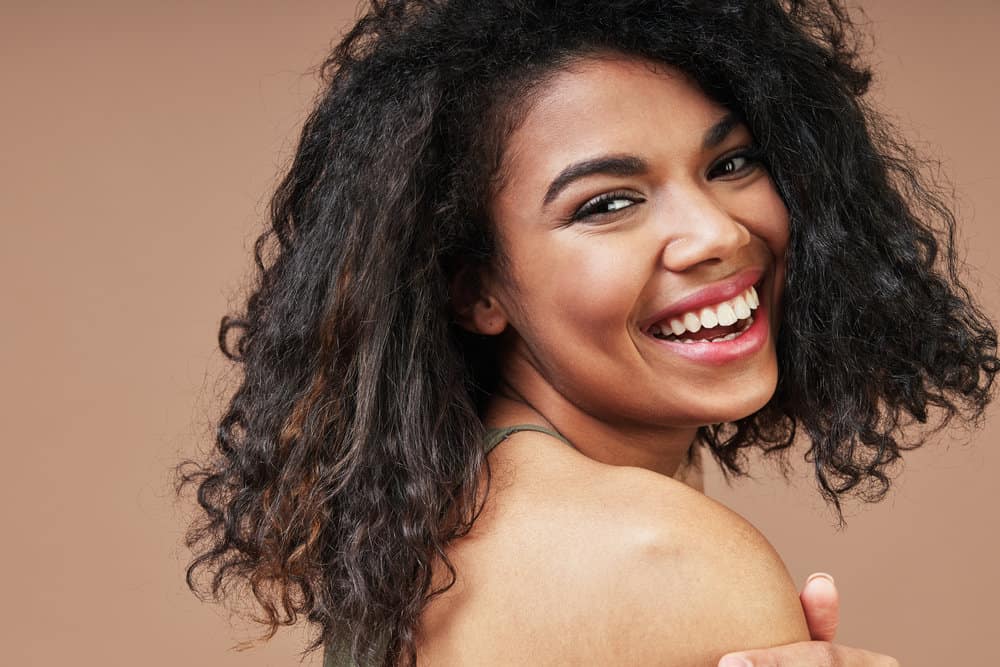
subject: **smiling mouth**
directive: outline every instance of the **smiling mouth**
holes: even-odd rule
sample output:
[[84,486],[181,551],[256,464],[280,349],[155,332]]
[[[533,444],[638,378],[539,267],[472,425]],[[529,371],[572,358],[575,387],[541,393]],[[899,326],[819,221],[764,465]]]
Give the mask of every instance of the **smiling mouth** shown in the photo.
[[688,344],[703,343],[719,343],[736,339],[752,326],[754,319],[754,312],[759,308],[760,302],[755,285],[735,297],[719,303],[677,315],[656,323],[648,328],[647,333],[659,340]]

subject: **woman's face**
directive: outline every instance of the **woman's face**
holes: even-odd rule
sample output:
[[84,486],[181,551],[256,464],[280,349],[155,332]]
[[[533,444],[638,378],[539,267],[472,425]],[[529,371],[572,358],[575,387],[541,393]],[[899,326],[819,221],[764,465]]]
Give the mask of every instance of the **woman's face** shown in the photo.
[[[788,236],[788,213],[767,172],[748,152],[754,141],[746,126],[677,70],[625,57],[584,58],[540,89],[522,123],[509,138],[504,157],[506,182],[491,204],[491,215],[508,262],[505,272],[487,277],[479,329],[494,332],[506,326],[510,340],[501,370],[510,385],[528,400],[561,401],[560,414],[579,413],[607,424],[686,427],[736,420],[761,408],[773,394],[777,379],[775,342]],[[759,302],[752,326],[741,333],[754,302],[746,293],[754,285]],[[731,339],[712,343],[702,338],[719,336],[728,331]]]

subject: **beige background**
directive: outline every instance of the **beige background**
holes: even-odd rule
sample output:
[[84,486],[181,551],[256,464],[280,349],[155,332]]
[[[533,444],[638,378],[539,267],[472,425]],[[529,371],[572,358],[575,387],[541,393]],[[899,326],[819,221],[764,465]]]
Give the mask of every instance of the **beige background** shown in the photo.
[[[239,292],[269,192],[288,157],[316,82],[308,72],[354,14],[356,2],[91,2],[5,2],[0,5],[0,225],[0,304],[0,359],[4,482],[1,487],[4,665],[293,665],[304,635],[290,630],[263,648],[237,654],[229,647],[248,636],[247,627],[187,592],[181,576],[187,555],[180,542],[184,510],[171,501],[170,467],[209,439],[207,425],[219,402],[221,360],[214,343],[218,320]],[[843,595],[842,642],[895,654],[905,666],[985,664],[993,652],[999,590],[995,476],[1000,460],[995,442],[1000,422],[994,419],[973,436],[952,431],[937,446],[911,456],[890,500],[872,508],[852,507],[848,529],[838,533],[807,479],[788,488],[758,465],[759,478],[727,489],[713,471],[707,490],[754,521],[779,549],[799,583],[814,569],[834,572]],[[999,313],[1000,279],[991,261],[1000,201],[996,35],[1000,26],[1000,2],[980,1],[872,0],[867,3],[880,71],[879,98],[932,154],[941,157],[959,192],[968,260],[978,269],[978,290],[990,314]]]

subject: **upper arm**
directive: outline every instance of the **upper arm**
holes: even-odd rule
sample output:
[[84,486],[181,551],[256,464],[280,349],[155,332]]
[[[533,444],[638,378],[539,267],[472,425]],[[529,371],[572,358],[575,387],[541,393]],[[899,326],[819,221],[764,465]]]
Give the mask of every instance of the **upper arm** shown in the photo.
[[629,549],[623,552],[621,567],[609,570],[617,596],[605,641],[611,656],[624,663],[649,665],[715,665],[722,654],[737,650],[775,646],[810,639],[796,588],[781,559],[764,537],[745,520],[715,501],[673,482],[666,487],[660,480],[639,481],[648,501],[644,506],[655,508],[650,516],[641,516]]

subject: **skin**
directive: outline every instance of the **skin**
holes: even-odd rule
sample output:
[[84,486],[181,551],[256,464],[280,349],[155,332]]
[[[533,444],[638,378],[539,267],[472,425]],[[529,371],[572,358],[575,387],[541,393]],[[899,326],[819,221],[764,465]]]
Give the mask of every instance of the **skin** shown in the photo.
[[[638,61],[606,58],[584,61],[562,75],[538,97],[526,119],[509,140],[506,163],[509,179],[493,202],[492,215],[509,265],[484,277],[485,288],[473,312],[475,330],[505,336],[503,397],[530,407],[590,458],[612,465],[641,467],[668,476],[674,475],[699,426],[741,418],[764,405],[776,389],[777,365],[774,341],[788,235],[788,213],[767,172],[739,155],[753,140],[745,125],[738,124],[715,146],[704,148],[705,135],[729,112],[708,99],[680,73]],[[764,271],[760,297],[770,311],[770,331],[766,345],[751,357],[716,367],[686,360],[642,330],[650,318],[680,298],[751,267]],[[633,155],[648,163],[648,172],[632,176],[594,175],[573,182],[546,206],[542,204],[549,184],[568,164],[604,155]],[[566,224],[583,205],[601,194],[622,192],[597,210],[619,209]],[[493,412],[505,409],[499,400]]]
[[[611,54],[579,61],[546,84],[509,140],[504,160],[506,180],[490,209],[507,262],[480,277],[481,292],[458,307],[460,323],[477,333],[502,336],[502,386],[487,409],[487,427],[533,422],[560,431],[574,447],[537,432],[516,433],[489,454],[493,480],[484,510],[469,535],[453,543],[448,554],[458,573],[454,588],[430,602],[421,618],[418,660],[426,664],[619,664],[716,665],[725,654],[749,647],[783,647],[754,657],[775,665],[807,664],[828,641],[808,641],[829,632],[830,606],[800,598],[783,562],[765,538],[741,517],[701,493],[700,459],[684,462],[699,426],[738,419],[764,406],[778,382],[775,344],[788,236],[788,213],[765,169],[743,155],[753,139],[745,125],[725,122],[730,115],[677,70]],[[751,268],[760,270],[759,292],[769,328],[765,344],[751,354],[720,364],[691,361],[648,334],[648,326],[663,309],[694,291]],[[641,158],[646,168],[630,175],[593,174],[574,181],[546,204],[550,183],[568,165],[603,155]],[[581,218],[580,209],[608,192],[615,198],[589,210],[603,213]]]
[[814,573],[807,580],[800,595],[803,608],[806,615],[812,641],[798,643],[764,650],[744,651],[727,655],[719,662],[719,667],[899,667],[899,662],[892,657],[856,648],[833,644],[839,620],[839,595],[832,577],[825,573]]

